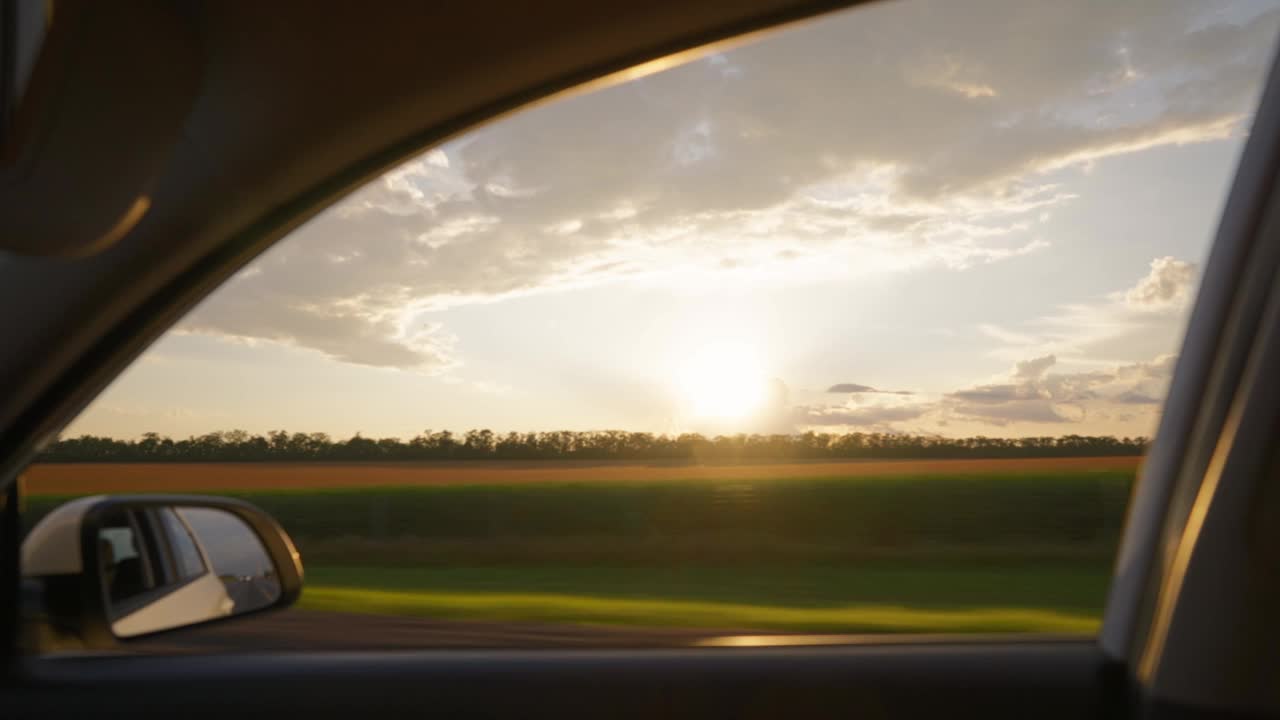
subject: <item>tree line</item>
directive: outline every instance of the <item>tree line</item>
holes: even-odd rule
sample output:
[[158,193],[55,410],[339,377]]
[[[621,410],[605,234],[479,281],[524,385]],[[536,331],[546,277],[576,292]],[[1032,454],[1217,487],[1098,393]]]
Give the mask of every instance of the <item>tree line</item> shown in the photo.
[[882,433],[737,434],[710,437],[691,433],[673,435],[618,431],[559,431],[498,434],[485,429],[456,434],[448,431],[428,431],[410,439],[353,437],[341,441],[323,433],[273,431],[263,435],[238,430],[214,432],[178,440],[152,433],[130,440],[88,435],[57,440],[45,448],[37,459],[42,462],[233,462],[368,461],[552,460],[704,461],[722,462],[842,459],[935,459],[1121,456],[1142,455],[1148,444],[1148,438],[1070,435],[1052,437],[995,438],[987,437],[952,438]]

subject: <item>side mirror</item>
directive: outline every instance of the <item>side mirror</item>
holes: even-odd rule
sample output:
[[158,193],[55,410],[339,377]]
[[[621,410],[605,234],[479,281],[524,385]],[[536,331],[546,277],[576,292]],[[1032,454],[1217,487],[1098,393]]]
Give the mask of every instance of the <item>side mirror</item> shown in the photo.
[[35,643],[41,647],[113,647],[115,641],[291,605],[301,594],[303,572],[300,557],[289,536],[273,518],[249,503],[225,497],[175,496],[99,496],[77,499],[56,508],[31,529],[22,545],[22,568],[28,614],[42,620],[44,637]]

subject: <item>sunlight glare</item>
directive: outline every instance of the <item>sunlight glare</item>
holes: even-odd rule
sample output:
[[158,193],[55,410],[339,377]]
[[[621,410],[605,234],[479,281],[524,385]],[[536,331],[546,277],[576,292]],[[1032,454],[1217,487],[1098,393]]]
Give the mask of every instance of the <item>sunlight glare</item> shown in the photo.
[[758,353],[743,343],[718,343],[702,346],[684,359],[677,376],[677,388],[688,412],[694,418],[712,420],[732,420],[745,418],[762,408],[767,394],[767,381]]

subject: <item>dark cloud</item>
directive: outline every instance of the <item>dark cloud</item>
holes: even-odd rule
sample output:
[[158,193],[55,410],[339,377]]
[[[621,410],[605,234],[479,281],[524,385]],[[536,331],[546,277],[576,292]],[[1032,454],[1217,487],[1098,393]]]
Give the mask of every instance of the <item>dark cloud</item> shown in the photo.
[[912,391],[905,391],[901,390],[895,391],[878,389],[873,387],[854,383],[838,383],[829,387],[825,392],[830,393],[855,394],[881,394],[904,395],[912,395]]
[[851,393],[880,392],[873,387],[852,383],[839,383],[829,387],[826,391],[828,393]]

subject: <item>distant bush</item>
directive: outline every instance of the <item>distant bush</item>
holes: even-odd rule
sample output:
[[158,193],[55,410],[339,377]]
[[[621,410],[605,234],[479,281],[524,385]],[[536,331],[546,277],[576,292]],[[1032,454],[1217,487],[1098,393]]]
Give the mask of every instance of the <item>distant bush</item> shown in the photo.
[[713,462],[770,461],[838,459],[932,459],[1132,456],[1144,454],[1148,438],[1068,435],[1057,437],[994,438],[984,437],[954,438],[882,433],[743,434],[709,437],[697,434],[669,435],[619,431],[564,431],[496,434],[488,430],[472,430],[458,436],[448,431],[426,432],[408,440],[396,438],[367,439],[358,434],[346,440],[336,440],[323,433],[270,432],[266,436],[235,430],[176,440],[152,432],[133,440],[85,435],[52,442],[37,459],[43,462],[218,462],[542,460],[696,461]]

